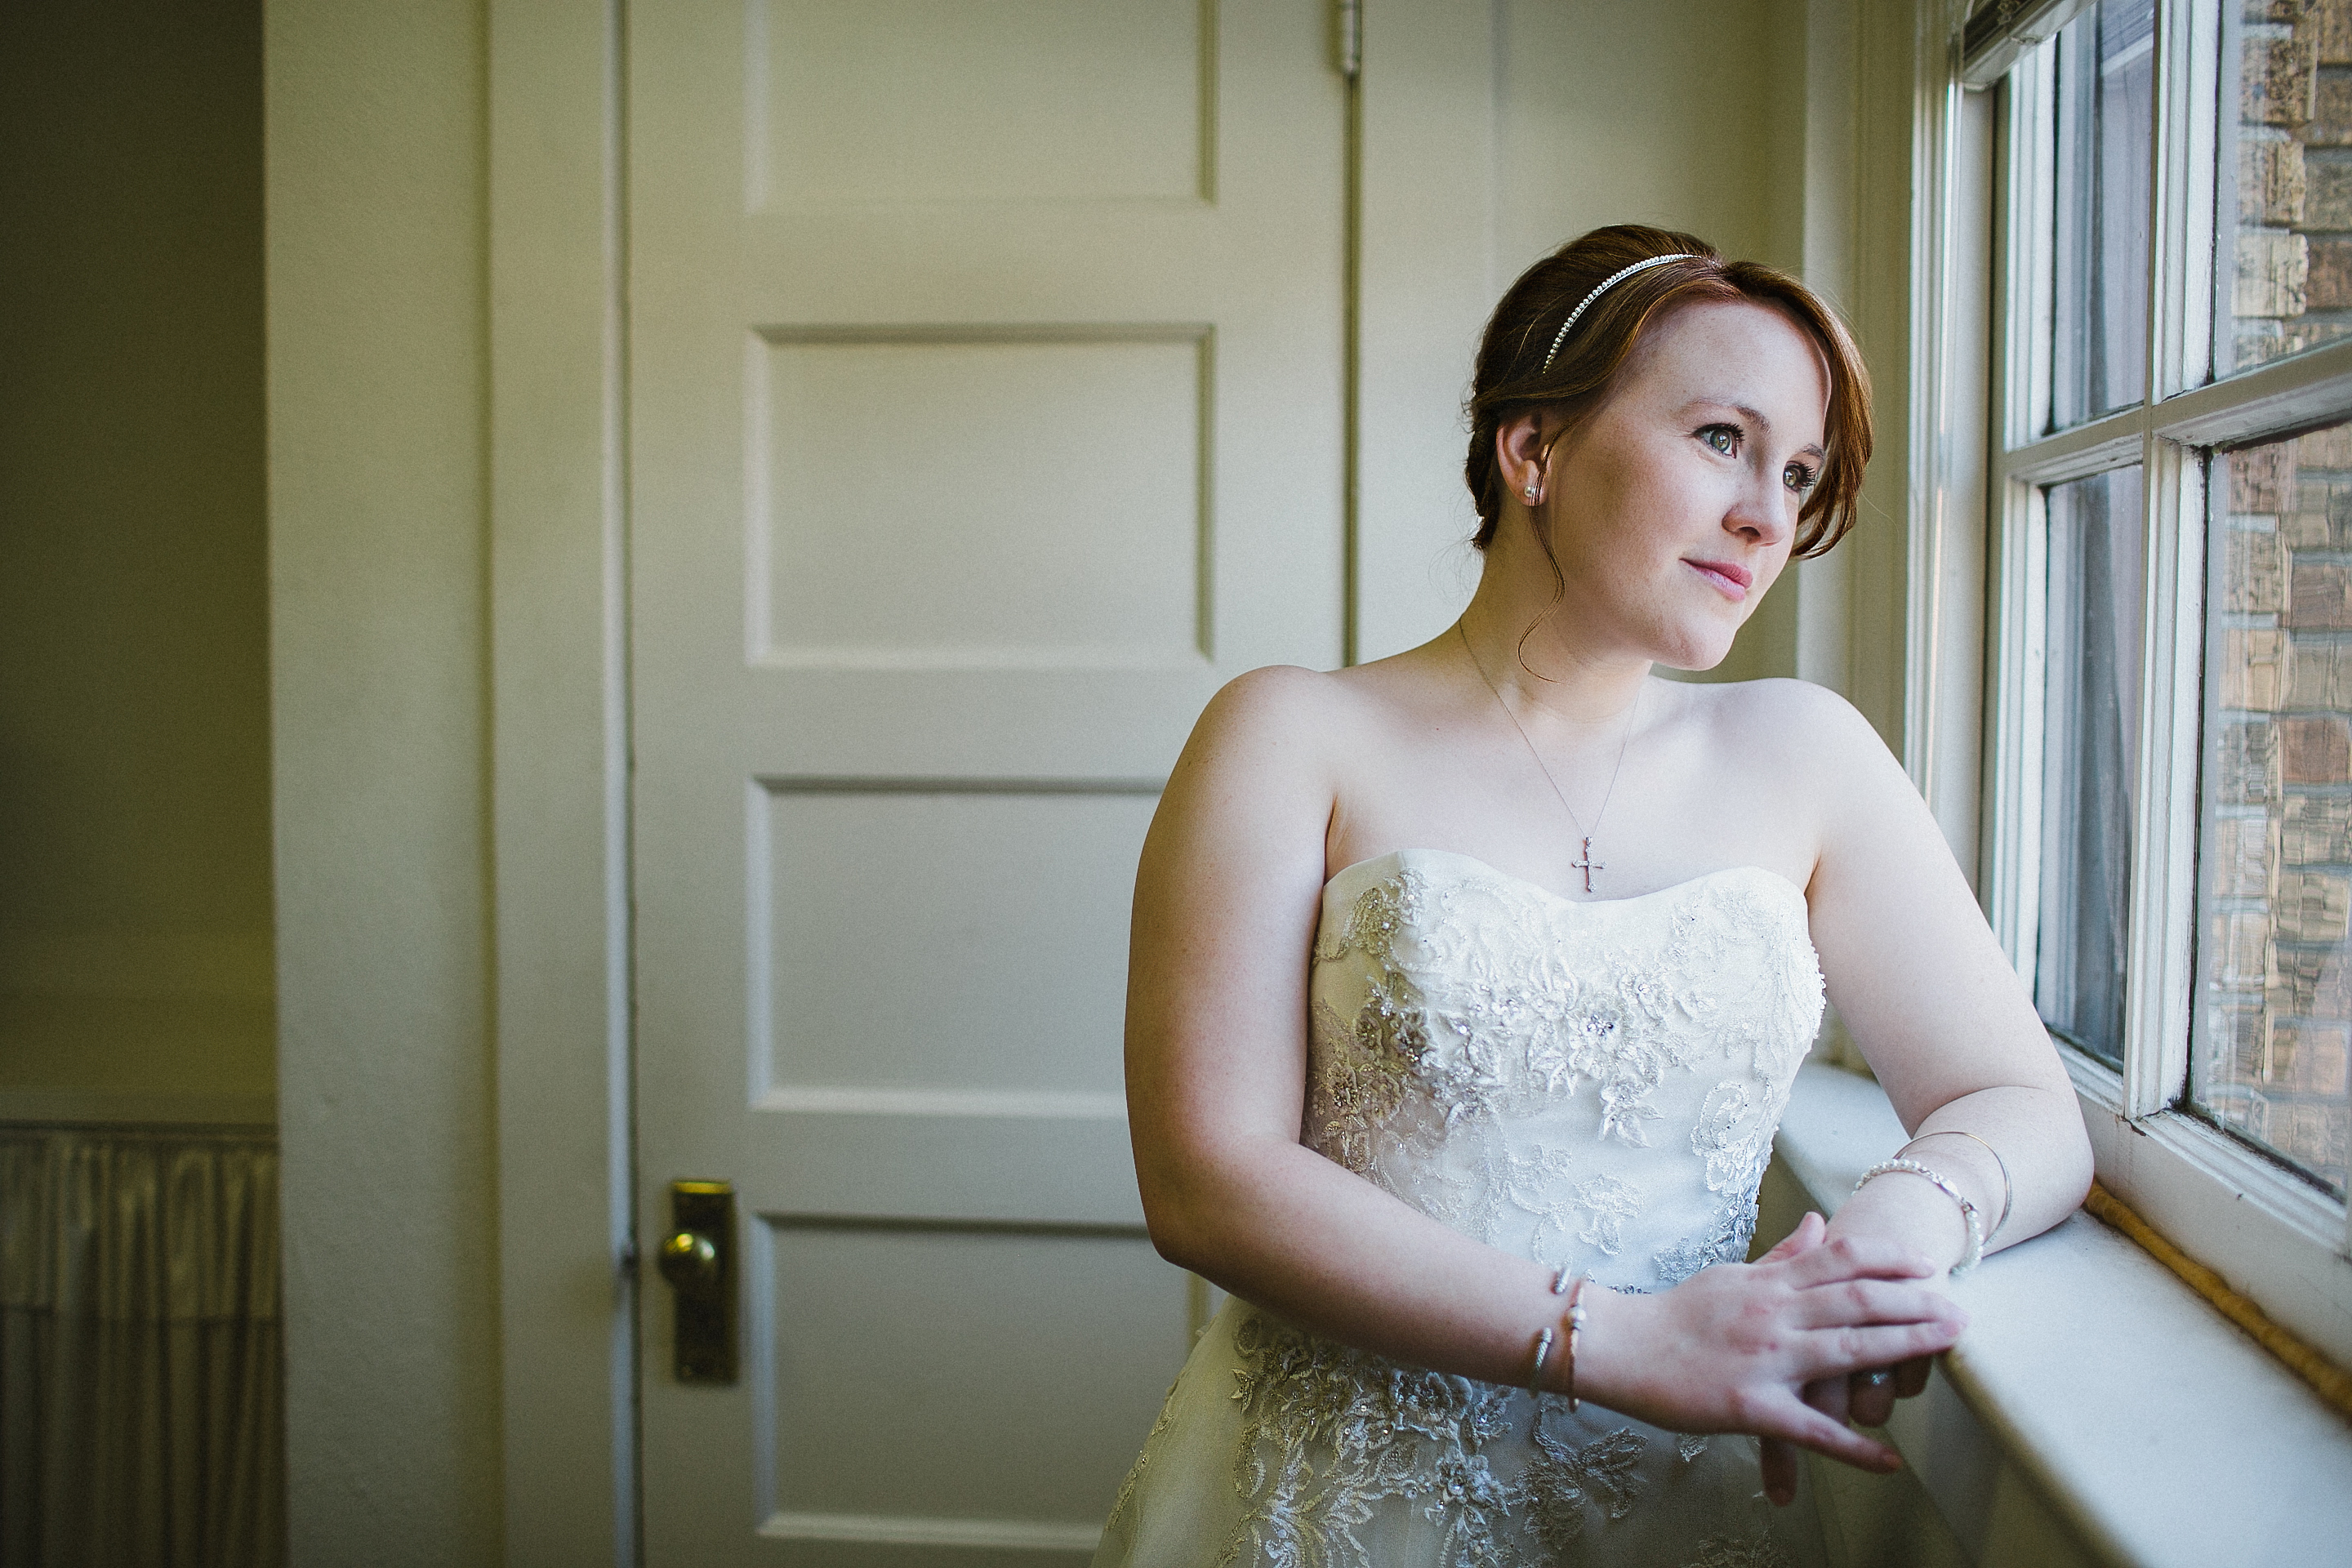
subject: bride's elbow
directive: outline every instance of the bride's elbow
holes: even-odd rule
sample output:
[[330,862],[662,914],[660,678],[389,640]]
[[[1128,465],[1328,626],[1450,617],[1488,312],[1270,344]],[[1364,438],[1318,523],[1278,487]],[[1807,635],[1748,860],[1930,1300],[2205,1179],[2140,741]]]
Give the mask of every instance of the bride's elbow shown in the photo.
[[2063,1176],[2063,1187],[2067,1195],[2068,1212],[2080,1205],[2087,1197],[2095,1175],[2093,1151],[2086,1133],[2076,1140]]
[[1196,1215],[1178,1194],[1162,1193],[1156,1200],[1147,1184],[1143,1203],[1147,1232],[1157,1254],[1171,1264],[1199,1273],[1206,1252],[1202,1240],[1202,1226]]
[[1147,1230],[1156,1252],[1168,1262],[1207,1277],[1214,1277],[1239,1205],[1230,1184],[1217,1179],[1216,1173],[1181,1165],[1161,1165],[1155,1162],[1139,1162],[1138,1177]]

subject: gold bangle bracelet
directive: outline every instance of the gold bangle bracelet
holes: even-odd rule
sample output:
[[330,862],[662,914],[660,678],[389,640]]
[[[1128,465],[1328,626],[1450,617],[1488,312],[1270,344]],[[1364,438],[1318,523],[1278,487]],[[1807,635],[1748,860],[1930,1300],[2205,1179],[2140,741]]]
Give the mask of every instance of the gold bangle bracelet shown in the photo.
[[1582,1305],[1581,1298],[1590,1277],[1579,1276],[1569,1294],[1565,1315],[1567,1329],[1565,1354],[1565,1390],[1571,1414],[1579,1411],[1580,1402],[1576,1390],[1577,1364],[1581,1332],[1585,1324],[1588,1310]]

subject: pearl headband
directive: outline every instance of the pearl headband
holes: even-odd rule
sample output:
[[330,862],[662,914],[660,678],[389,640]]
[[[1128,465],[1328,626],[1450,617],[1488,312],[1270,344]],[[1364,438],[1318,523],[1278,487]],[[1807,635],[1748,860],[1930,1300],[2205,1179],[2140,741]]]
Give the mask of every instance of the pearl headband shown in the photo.
[[1552,342],[1538,374],[1547,373],[1567,334],[1582,313],[1602,294],[1617,283],[1646,268],[1675,260],[1695,258],[1696,253],[1674,253],[1650,258],[1621,269],[1602,280],[1569,313]]

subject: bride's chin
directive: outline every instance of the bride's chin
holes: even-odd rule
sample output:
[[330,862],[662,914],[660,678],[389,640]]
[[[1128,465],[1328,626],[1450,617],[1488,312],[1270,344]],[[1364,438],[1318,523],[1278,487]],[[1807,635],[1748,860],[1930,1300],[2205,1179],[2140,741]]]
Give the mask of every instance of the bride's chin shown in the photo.
[[1727,632],[1713,632],[1708,634],[1669,635],[1657,639],[1650,655],[1652,662],[1664,668],[1692,673],[1703,673],[1717,667],[1728,657],[1733,646],[1733,636]]

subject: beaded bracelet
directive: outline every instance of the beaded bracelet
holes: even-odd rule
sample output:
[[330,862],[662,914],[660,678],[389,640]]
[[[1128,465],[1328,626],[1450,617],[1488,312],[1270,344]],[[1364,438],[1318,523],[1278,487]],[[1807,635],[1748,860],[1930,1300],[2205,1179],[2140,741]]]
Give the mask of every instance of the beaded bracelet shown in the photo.
[[1895,1158],[1877,1164],[1864,1172],[1853,1189],[1857,1193],[1872,1179],[1886,1173],[1910,1173],[1929,1181],[1956,1203],[1961,1210],[1967,1238],[1962,1257],[1948,1271],[1955,1279],[1973,1268],[1983,1256],[1984,1237],[1977,1206],[1958,1187],[1931,1167],[1911,1159]]
[[1964,1130],[1956,1128],[1937,1130],[1916,1138],[1897,1151],[1898,1157],[1905,1155],[1918,1142],[1934,1136],[1955,1135],[1969,1139],[1979,1144],[1995,1161],[2003,1183],[2003,1195],[2000,1212],[1986,1237],[1987,1244],[2000,1232],[2010,1216],[2013,1202],[2013,1188],[2005,1161],[1997,1149],[1980,1136]]

